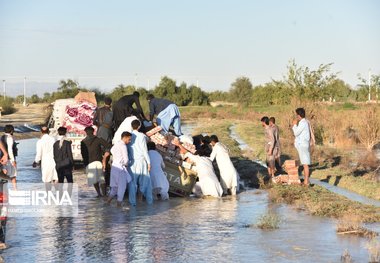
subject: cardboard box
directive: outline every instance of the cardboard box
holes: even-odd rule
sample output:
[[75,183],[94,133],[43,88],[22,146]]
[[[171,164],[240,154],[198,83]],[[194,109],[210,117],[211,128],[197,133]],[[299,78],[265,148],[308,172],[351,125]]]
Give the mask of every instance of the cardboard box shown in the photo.
[[292,168],[287,168],[284,170],[288,173],[287,174],[291,175],[290,174],[294,175],[294,174],[298,175],[298,167],[294,167]]
[[286,170],[286,168],[298,167],[299,165],[299,161],[297,160],[287,160],[283,163],[283,168],[284,166]]

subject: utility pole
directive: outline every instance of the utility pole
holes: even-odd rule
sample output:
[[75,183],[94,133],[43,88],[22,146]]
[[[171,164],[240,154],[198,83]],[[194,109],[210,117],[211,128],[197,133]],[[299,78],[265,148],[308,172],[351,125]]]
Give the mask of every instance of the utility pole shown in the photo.
[[371,99],[371,70],[369,70],[368,77],[369,89],[368,100],[370,103]]
[[26,104],[26,77],[24,77],[24,96],[23,105],[25,108]]
[[6,95],[6,82],[7,81],[3,80],[3,95],[5,101]]

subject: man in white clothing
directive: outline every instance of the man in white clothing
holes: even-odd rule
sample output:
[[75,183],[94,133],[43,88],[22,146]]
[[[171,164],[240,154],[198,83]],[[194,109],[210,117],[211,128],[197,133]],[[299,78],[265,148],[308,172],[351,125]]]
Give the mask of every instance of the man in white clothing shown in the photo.
[[131,177],[127,169],[129,162],[127,146],[131,140],[131,133],[127,132],[123,132],[121,135],[121,139],[111,148],[111,153],[113,157],[113,160],[111,168],[111,178],[110,182],[111,190],[110,195],[109,193],[108,203],[111,203],[112,199],[117,195],[117,206],[121,207],[127,185],[131,181]]
[[224,194],[228,194],[227,193],[229,189],[232,195],[236,195],[236,193],[239,189],[239,177],[237,172],[230,158],[228,148],[224,144],[220,143],[216,135],[212,135],[210,138],[210,143],[213,147],[212,152],[210,156],[210,160],[214,162],[215,158],[220,171],[221,180],[221,185],[223,189]]
[[144,195],[148,204],[153,204],[152,188],[150,176],[150,159],[148,153],[147,144],[147,140],[146,136],[142,133],[138,131],[141,125],[140,120],[133,120],[131,124],[133,129],[132,134],[132,139],[130,144],[128,144],[128,150],[129,158],[131,162],[130,171],[131,171],[132,181],[128,185],[129,197],[129,201],[132,206],[136,206],[136,198],[137,184],[139,187],[139,194]]
[[49,131],[48,127],[44,126],[41,129],[42,137],[37,141],[36,148],[36,153],[35,160],[32,167],[36,167],[39,162],[41,166],[42,180],[46,185],[48,190],[50,188],[50,183],[58,181],[58,178],[56,168],[56,164],[54,160],[54,156],[53,147],[55,140],[53,137],[49,136]]
[[135,116],[128,116],[130,117],[126,117],[122,123],[120,125],[116,131],[113,138],[112,143],[113,145],[118,141],[120,140],[122,133],[126,131],[130,133],[132,133],[133,130],[131,125],[132,121],[137,120],[139,119]]
[[157,200],[157,195],[160,194],[161,199],[164,200],[168,200],[169,198],[169,193],[168,195],[169,187],[169,183],[167,178],[163,170],[164,167],[165,169],[165,164],[161,155],[161,154],[156,151],[156,146],[154,142],[148,142],[148,150],[149,156],[151,163],[151,167],[150,174],[153,192],[154,199]]
[[[173,141],[174,144],[180,148],[184,160],[195,164],[197,173],[199,180],[196,184],[193,191],[195,195],[199,196],[203,195],[206,196],[221,197],[223,193],[223,190],[216,176],[212,163],[208,157],[201,156],[193,154],[189,152],[183,147],[179,141]],[[201,188],[199,192],[197,188]]]
[[309,184],[309,165],[311,164],[310,141],[311,136],[310,135],[310,129],[309,122],[305,118],[305,110],[302,108],[296,108],[297,119],[293,121],[293,127],[292,127],[295,138],[295,146],[298,152],[301,164],[303,165],[304,171],[304,184],[307,185]]

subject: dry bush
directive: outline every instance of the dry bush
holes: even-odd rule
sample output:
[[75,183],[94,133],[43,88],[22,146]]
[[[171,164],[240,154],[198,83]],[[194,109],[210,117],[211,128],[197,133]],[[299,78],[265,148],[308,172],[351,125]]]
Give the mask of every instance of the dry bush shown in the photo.
[[374,145],[380,141],[380,115],[377,109],[377,105],[370,105],[365,111],[362,118],[361,123],[357,126],[359,139],[364,146],[365,146],[368,151],[371,151]]
[[365,170],[370,171],[377,169],[380,165],[380,161],[377,157],[374,152],[367,152],[366,154],[359,159],[359,165],[365,169]]
[[345,215],[339,219],[336,231],[337,231],[338,234],[353,234],[367,237],[371,238],[376,236],[379,234],[375,232],[367,229],[362,226],[362,220],[359,215],[347,214]]
[[341,257],[341,263],[352,263],[353,261],[351,256],[348,251],[349,250],[345,250],[342,256]]
[[379,263],[380,261],[380,242],[377,240],[373,238],[366,246],[367,249],[369,254],[369,262],[372,263]]

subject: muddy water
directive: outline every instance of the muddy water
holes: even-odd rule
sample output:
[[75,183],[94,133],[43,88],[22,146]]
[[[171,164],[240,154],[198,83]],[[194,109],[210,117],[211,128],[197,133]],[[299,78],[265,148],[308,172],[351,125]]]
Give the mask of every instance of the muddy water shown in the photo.
[[[312,217],[285,206],[274,206],[269,204],[265,191],[251,190],[240,194],[237,198],[207,199],[183,198],[173,198],[166,202],[156,202],[151,206],[140,203],[129,211],[124,211],[112,206],[108,206],[95,197],[94,189],[87,187],[83,171],[76,171],[74,179],[80,186],[79,216],[75,218],[10,218],[7,225],[7,243],[10,247],[0,253],[6,262],[150,262],[322,262],[338,262],[344,250],[348,249],[355,262],[367,262],[368,254],[364,247],[367,240],[355,237],[342,237],[335,234],[335,221],[328,219]],[[25,140],[20,142],[19,175],[19,182],[40,182],[40,171],[30,168],[35,152],[35,140]],[[255,224],[260,216],[270,210],[282,219],[279,230],[265,231],[246,225]]]

